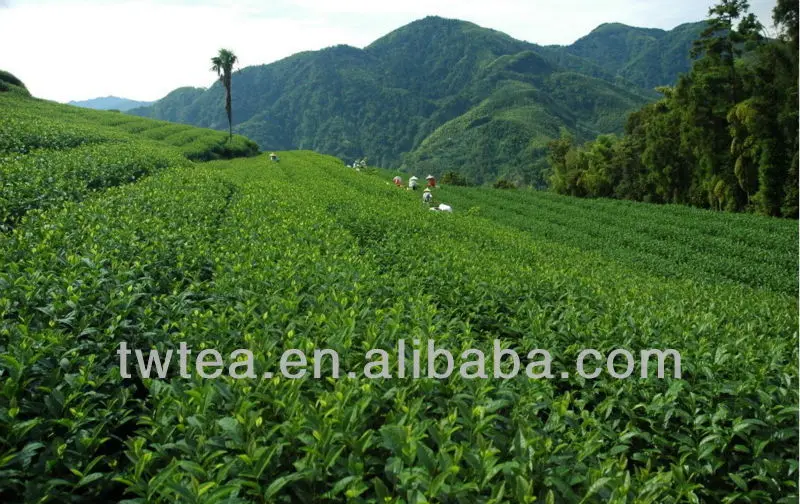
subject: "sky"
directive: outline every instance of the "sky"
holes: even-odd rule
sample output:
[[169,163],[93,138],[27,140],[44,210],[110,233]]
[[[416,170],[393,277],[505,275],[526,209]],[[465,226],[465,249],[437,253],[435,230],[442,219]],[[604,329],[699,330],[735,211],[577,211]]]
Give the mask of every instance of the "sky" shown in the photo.
[[[209,87],[217,77],[209,71],[211,58],[222,47],[232,49],[239,58],[239,68],[273,62],[300,51],[315,50],[339,44],[361,47],[410,22],[431,15],[465,20],[506,33],[515,38],[543,45],[569,45],[604,22],[619,22],[633,26],[670,29],[682,23],[703,20],[714,0],[212,0],[0,0],[0,68],[20,77],[34,96],[62,102],[112,95],[151,102],[182,86]],[[766,26],[772,26],[771,12],[777,0],[750,0],[751,9]]]

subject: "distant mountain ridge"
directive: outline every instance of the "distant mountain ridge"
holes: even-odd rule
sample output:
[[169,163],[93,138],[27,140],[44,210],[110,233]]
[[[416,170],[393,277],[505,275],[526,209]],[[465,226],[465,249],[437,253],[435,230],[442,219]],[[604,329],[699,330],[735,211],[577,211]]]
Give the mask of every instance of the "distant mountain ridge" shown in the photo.
[[101,110],[114,110],[127,111],[139,107],[143,107],[151,105],[156,102],[148,101],[139,101],[113,96],[109,96],[105,97],[102,97],[79,101],[71,101],[67,104],[87,108]]
[[[655,97],[652,86],[673,83],[679,73],[689,69],[689,33],[701,31],[702,23],[671,32],[614,25],[602,26],[571,46],[538,46],[468,22],[431,16],[405,25],[362,49],[341,45],[320,50],[302,52],[267,65],[251,66],[235,72],[232,85],[234,130],[253,139],[265,149],[310,149],[348,159],[366,156],[373,165],[437,174],[456,169],[476,183],[490,182],[501,176],[536,185],[542,184],[547,142],[565,128],[584,141],[603,133],[621,132],[627,115]],[[133,109],[128,113],[226,130],[223,87],[217,82],[207,89],[179,88],[149,107]],[[685,48],[684,59],[664,55],[663,47],[674,48],[676,54]]]
[[663,29],[633,27],[619,23],[606,23],[599,26],[587,35],[568,46],[552,46],[548,47],[594,62],[617,77],[624,79],[644,88],[652,88],[673,83],[679,73],[687,72],[690,67],[689,53],[693,42],[705,26],[705,21],[682,24],[668,31]]

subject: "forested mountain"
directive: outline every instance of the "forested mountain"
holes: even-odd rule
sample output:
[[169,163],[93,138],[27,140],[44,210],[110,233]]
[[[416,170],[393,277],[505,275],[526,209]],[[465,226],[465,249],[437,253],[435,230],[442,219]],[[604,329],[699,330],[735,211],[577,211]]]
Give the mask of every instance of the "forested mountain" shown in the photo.
[[747,2],[724,0],[710,10],[709,24],[695,43],[692,52],[696,59],[690,72],[681,76],[676,85],[660,88],[662,98],[631,115],[626,125],[624,136],[604,135],[584,145],[568,133],[550,144],[551,183],[556,191],[577,196],[609,197],[665,203],[677,203],[729,211],[750,211],[773,216],[798,217],[798,4],[796,0],[778,0],[773,18],[781,33],[777,40],[765,38],[757,19],[747,12]]
[[[257,141],[263,149],[311,149],[349,159],[366,156],[371,163],[439,174],[456,169],[477,184],[503,176],[542,186],[547,142],[565,128],[584,141],[603,133],[622,132],[626,116],[656,97],[646,82],[673,83],[679,71],[688,66],[689,56],[670,67],[668,58],[658,62],[660,74],[641,79],[643,65],[635,62],[653,48],[645,42],[629,44],[623,63],[572,47],[544,47],[514,39],[505,34],[457,20],[429,17],[397,29],[363,49],[341,46],[296,54],[272,64],[244,68],[234,74],[232,84],[234,130]],[[131,110],[134,114],[226,130],[223,87],[217,82],[208,89],[180,88],[150,107]],[[590,35],[595,47],[617,39]],[[617,32],[650,33],[645,30],[614,25]],[[669,33],[656,30],[659,42],[668,38]]]
[[[550,49],[590,61],[619,78],[649,90],[659,86],[674,84],[677,74],[689,71],[691,61],[688,56],[694,42],[705,27],[705,22],[683,24],[669,31],[655,29],[631,27],[620,23],[608,23],[601,25],[590,33],[569,46],[549,46]],[[562,64],[569,65],[569,62],[562,60]]]
[[133,114],[151,117],[174,122],[192,123],[190,112],[192,103],[207,91],[203,88],[187,87],[182,87],[174,90],[164,97],[148,107],[143,107],[134,109],[128,112]]
[[71,101],[67,104],[85,108],[89,108],[99,110],[113,110],[126,111],[135,108],[147,106],[151,105],[154,102],[138,101],[112,96],[106,96],[108,97],[103,97],[80,101]]

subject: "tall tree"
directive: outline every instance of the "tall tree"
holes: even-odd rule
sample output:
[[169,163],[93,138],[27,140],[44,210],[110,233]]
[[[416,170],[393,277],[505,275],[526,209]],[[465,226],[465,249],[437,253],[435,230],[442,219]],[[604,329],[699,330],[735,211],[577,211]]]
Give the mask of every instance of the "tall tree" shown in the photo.
[[796,0],[778,0],[773,12],[773,20],[780,29],[780,38],[785,44],[785,53],[789,55],[783,61],[786,68],[783,86],[788,98],[783,105],[781,113],[784,134],[788,140],[789,150],[791,160],[785,183],[784,191],[785,195],[782,210],[784,216],[798,218],[798,152],[800,148],[798,140],[798,70],[798,50],[800,46],[798,42],[800,10],[800,6]]
[[571,179],[568,170],[567,154],[575,147],[574,137],[570,134],[566,128],[562,128],[560,132],[560,138],[552,140],[548,143],[548,153],[547,157],[551,172],[549,183],[556,192],[563,193],[570,193],[574,188],[575,180]]
[[[730,100],[733,104],[737,101],[736,60],[742,54],[744,43],[755,38],[760,38],[761,26],[753,14],[748,14],[749,4],[747,0],[719,0],[719,3],[709,9],[709,17],[706,28],[695,42],[691,53],[691,57],[703,56],[714,64],[726,67],[729,72],[730,84]],[[738,19],[742,19],[738,31],[734,24]]]
[[232,121],[231,92],[232,70],[234,65],[238,59],[236,55],[232,51],[225,49],[220,49],[218,55],[211,59],[212,63],[211,71],[216,72],[226,91],[226,103],[225,107],[229,124],[229,142],[232,138]]
[[[747,0],[720,0],[717,4],[710,8],[707,26],[695,43],[691,55],[697,59],[688,75],[681,78],[676,88],[676,99],[682,112],[681,133],[683,145],[689,148],[697,162],[694,172],[694,179],[691,200],[697,202],[705,198],[712,207],[730,210],[740,210],[748,203],[749,195],[739,182],[746,179],[747,167],[742,159],[740,173],[744,176],[740,180],[735,173],[729,126],[729,113],[742,97],[743,78],[740,58],[745,48],[760,40],[760,25],[754,17],[748,13],[749,5]],[[737,30],[736,23],[741,20]]]
[[751,98],[735,105],[728,113],[729,129],[732,137],[731,148],[734,164],[734,173],[741,189],[747,194],[747,204],[751,205],[751,198],[758,189],[759,183],[759,162],[761,155],[760,146],[754,132],[758,126],[758,111],[754,105],[755,100]]
[[781,37],[789,42],[796,54],[798,42],[798,20],[800,8],[797,1],[793,0],[778,0],[776,6],[773,11],[773,21],[781,28]]

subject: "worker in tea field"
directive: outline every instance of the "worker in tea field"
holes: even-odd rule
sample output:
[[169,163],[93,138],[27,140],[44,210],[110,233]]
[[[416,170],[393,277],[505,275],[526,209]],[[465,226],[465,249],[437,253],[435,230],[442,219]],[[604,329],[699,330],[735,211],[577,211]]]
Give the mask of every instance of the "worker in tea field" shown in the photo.
[[278,155],[277,157],[276,153],[272,152],[269,156],[272,162],[278,162],[279,160]]
[[436,182],[435,177],[429,174],[426,178],[427,182],[427,187],[430,188],[435,188],[436,186]]
[[429,204],[431,203],[433,199],[431,191],[428,187],[423,192],[423,202]]
[[393,179],[393,183],[398,187],[402,187],[403,182],[401,177],[399,176],[395,176]]
[[408,188],[411,190],[417,190],[418,185],[417,183],[418,179],[416,176],[412,176],[409,180],[409,183]]

